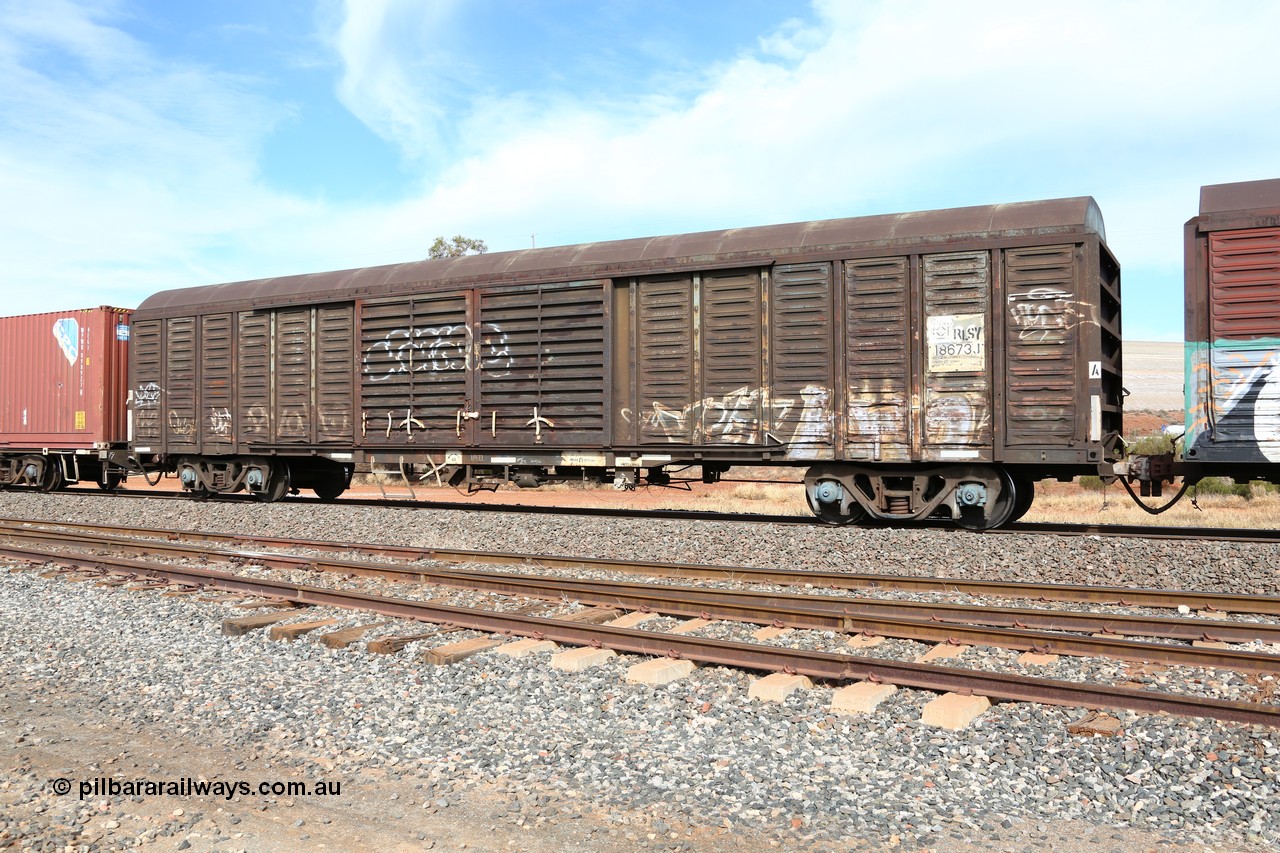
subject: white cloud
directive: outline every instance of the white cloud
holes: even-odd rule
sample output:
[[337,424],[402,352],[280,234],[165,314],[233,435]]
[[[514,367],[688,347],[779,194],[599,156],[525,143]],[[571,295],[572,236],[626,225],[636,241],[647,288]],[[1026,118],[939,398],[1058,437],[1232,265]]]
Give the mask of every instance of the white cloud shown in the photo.
[[6,260],[0,278],[10,310],[54,310],[103,302],[131,306],[152,291],[217,273],[208,251],[241,231],[272,227],[295,216],[307,206],[264,189],[256,175],[256,151],[284,110],[253,94],[249,82],[205,68],[157,60],[145,47],[111,24],[114,13],[65,1],[4,7],[0,12],[0,171],[0,252]]
[[451,75],[448,70],[457,59],[445,53],[436,35],[454,14],[455,2],[412,3],[393,0],[345,0],[343,18],[332,40],[341,59],[344,72],[337,91],[343,104],[373,130],[398,145],[405,156],[413,159],[442,154],[448,98],[445,93]]
[[[521,247],[534,230],[544,243],[876,212],[1086,194],[1098,195],[1108,222],[1110,243],[1124,264],[1170,274],[1169,294],[1178,292],[1182,222],[1194,213],[1199,184],[1278,174],[1273,142],[1280,130],[1280,88],[1263,62],[1280,27],[1280,6],[1268,3],[1239,4],[1228,14],[1202,3],[1086,3],[1064,8],[1021,3],[887,2],[872,5],[820,0],[811,26],[791,21],[728,64],[708,71],[692,101],[652,101],[620,112],[618,104],[574,101],[568,93],[513,90],[479,102],[455,123],[468,156],[460,159],[414,207],[430,233],[461,231],[487,237],[495,247]],[[393,58],[404,42],[389,37],[377,63],[346,72],[374,102],[385,88],[403,97]],[[430,80],[415,84],[426,122],[436,115]],[[1177,328],[1177,303],[1161,306]]]
[[[1258,4],[1256,25],[1242,30],[1240,11],[1228,17],[1198,4],[1087,4],[1071,10],[993,3],[977,14],[973,5],[944,2],[865,4],[822,2],[814,27],[790,23],[717,72],[696,99],[637,121],[617,121],[617,105],[573,103],[562,93],[513,92],[481,102],[459,121],[459,132],[471,154],[445,173],[422,207],[469,228],[502,229],[519,221],[553,221],[563,231],[664,218],[677,230],[687,221],[761,221],[799,215],[838,215],[902,199],[904,204],[1004,201],[1010,186],[1028,186],[1031,192],[1089,192],[1120,184],[1142,193],[1171,154],[1188,185],[1210,170],[1203,161],[1224,143],[1221,123],[1247,113],[1246,134],[1263,134],[1279,125],[1275,109],[1258,110],[1276,90],[1272,75],[1255,73],[1280,16],[1280,7]],[[387,36],[382,49],[345,50],[344,96],[382,115],[414,115],[426,126],[439,114],[431,80],[403,81],[429,66],[395,60],[405,40]],[[1210,149],[1176,163],[1176,137]],[[389,130],[408,150],[431,132]],[[367,11],[350,17],[351,29],[368,32]]]
[[[1126,267],[1178,269],[1182,222],[1193,214],[1199,184],[1279,175],[1272,142],[1280,129],[1280,91],[1265,62],[1280,24],[1280,4],[1239,4],[1228,14],[1200,3],[1077,4],[1069,10],[1023,3],[885,2],[874,4],[820,0],[810,21],[790,20],[726,62],[685,71],[667,64],[620,95],[602,82],[592,93],[531,87],[518,78],[497,84],[484,55],[459,56],[449,37],[469,25],[470,4],[370,0],[341,6],[327,34],[340,68],[336,97],[369,128],[398,147],[423,187],[396,201],[339,208],[273,191],[256,169],[265,140],[291,108],[264,95],[265,85],[194,64],[164,59],[117,27],[121,10],[54,0],[41,4],[0,4],[0,248],[0,285],[21,297],[11,305],[135,302],[160,287],[420,258],[434,235],[462,233],[487,239],[493,249],[524,248],[535,231],[539,245],[791,220],[1093,193],[1102,205],[1112,246]],[[50,304],[59,286],[76,292]]]

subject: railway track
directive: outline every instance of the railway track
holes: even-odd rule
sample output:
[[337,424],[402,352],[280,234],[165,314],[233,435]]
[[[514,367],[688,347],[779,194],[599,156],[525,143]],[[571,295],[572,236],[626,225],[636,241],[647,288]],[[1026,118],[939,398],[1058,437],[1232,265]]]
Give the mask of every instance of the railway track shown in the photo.
[[[824,528],[831,526],[812,516],[753,513],[729,513],[700,510],[634,509],[623,507],[569,507],[516,504],[495,504],[461,501],[427,501],[404,498],[375,498],[345,497],[326,502],[314,497],[296,495],[284,498],[285,503],[310,506],[331,505],[358,507],[441,510],[448,511],[594,517],[708,521]],[[1166,540],[1187,540],[1273,544],[1280,543],[1280,529],[1122,525],[1045,522],[1016,522],[1002,528],[983,531],[963,530],[945,521],[904,524],[902,529],[930,529],[956,536],[1025,534]],[[109,493],[85,489],[75,494],[148,500],[193,500],[184,494],[175,492],[119,489]],[[259,503],[252,495],[234,494],[211,497],[204,500],[240,503]]]
[[[233,534],[221,534],[190,530],[121,527],[83,523],[0,518],[0,530],[34,531],[64,529],[181,541],[236,543],[244,546],[288,548],[457,563],[524,565],[550,569],[586,569],[682,579],[715,580],[795,586],[969,594],[990,597],[1160,608],[1188,607],[1195,610],[1280,615],[1280,598],[1260,595],[1046,583],[1036,583],[874,573],[778,569],[559,556],[541,554],[380,545]],[[242,555],[255,558],[261,553],[253,550]]]
[[[609,626],[586,626],[557,619],[468,608],[196,568],[125,559],[108,553],[130,552],[186,560],[247,561],[274,568],[328,573],[330,578],[359,574],[549,601],[570,601],[682,617],[740,621],[760,625],[898,637],[925,642],[976,644],[1034,651],[1275,674],[1280,672],[1280,655],[1221,648],[1199,648],[1168,641],[1197,639],[1221,642],[1280,641],[1278,624],[897,601],[689,587],[431,567],[403,561],[441,558],[441,552],[198,533],[201,545],[183,544],[184,531],[130,529],[111,532],[94,526],[3,520],[0,533],[15,544],[0,548],[0,554],[30,562],[55,562],[69,567],[268,596],[291,602],[356,609],[451,626],[742,667],[796,673],[836,681],[870,679],[934,690],[976,692],[998,698],[1176,713],[1280,726],[1280,707],[1037,678],[724,641]],[[1280,598],[1200,594],[1200,607],[1280,614]],[[398,558],[399,562],[343,560],[244,549],[245,543],[260,548],[305,548]],[[1170,605],[1192,599],[1180,591],[1128,591]],[[1045,584],[1000,585],[1034,598]],[[529,563],[529,555],[486,555],[492,560]],[[470,561],[472,552],[449,552],[448,558]],[[1157,638],[1158,642],[1134,641],[1133,636]],[[1085,637],[1067,631],[1101,633]]]

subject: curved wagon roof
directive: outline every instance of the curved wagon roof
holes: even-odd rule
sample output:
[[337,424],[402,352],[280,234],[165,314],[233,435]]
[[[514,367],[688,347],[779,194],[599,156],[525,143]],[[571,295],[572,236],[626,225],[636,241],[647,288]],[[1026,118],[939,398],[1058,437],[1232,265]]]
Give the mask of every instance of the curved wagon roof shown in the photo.
[[286,276],[162,291],[147,298],[136,311],[133,319],[186,314],[389,296],[432,288],[494,282],[521,283],[579,280],[665,273],[691,267],[706,269],[796,262],[830,257],[852,247],[866,248],[928,245],[943,251],[951,245],[986,239],[1094,233],[1106,241],[1102,215],[1093,197],[1072,198],[805,222],[484,254],[302,275]]

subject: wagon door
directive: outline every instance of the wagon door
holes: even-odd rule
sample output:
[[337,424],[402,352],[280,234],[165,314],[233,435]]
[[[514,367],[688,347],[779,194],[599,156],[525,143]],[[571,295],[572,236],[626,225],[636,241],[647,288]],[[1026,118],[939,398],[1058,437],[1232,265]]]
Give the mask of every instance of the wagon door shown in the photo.
[[478,404],[468,422],[475,443],[481,446],[576,446],[599,447],[604,444],[607,376],[605,330],[607,321],[605,305],[606,281],[587,281],[499,289],[477,293],[478,315],[472,323],[468,367],[478,387]]
[[919,435],[922,439],[922,457],[927,460],[989,460],[992,437],[990,362],[990,313],[991,265],[988,251],[923,255],[922,266],[925,338],[923,397],[920,415]]
[[636,403],[640,443],[660,443],[693,444],[694,424],[691,415],[694,404],[695,380],[694,280],[692,276],[662,276],[636,280],[634,285],[636,328]]
[[1196,384],[1207,397],[1209,425],[1191,423],[1191,434],[1196,436],[1187,456],[1212,461],[1280,462],[1280,286],[1280,228],[1257,228],[1210,233],[1208,237],[1208,312],[1207,363],[1198,368]]
[[471,340],[469,294],[464,291],[448,291],[406,299],[362,303],[361,310],[360,418],[359,427],[364,446],[372,448],[457,447],[473,441],[477,418],[472,381],[467,366]]
[[655,276],[633,280],[635,330],[635,409],[638,419],[638,437],[640,444],[673,444],[709,447],[760,445],[770,441],[765,366],[764,274],[759,268],[712,270],[700,274]]
[[1005,252],[1006,360],[1005,444],[1062,447],[1076,437],[1078,378],[1083,372],[1077,369],[1078,327],[1076,281],[1076,246],[1067,245],[1010,249]]
[[834,457],[834,307],[831,263],[782,264],[774,268],[768,298],[769,326],[768,362],[769,366],[769,435],[788,446],[787,459],[829,459]]
[[845,291],[844,296],[846,369],[845,458],[881,462],[911,461],[910,375],[911,366],[909,290],[910,268],[908,257],[848,261],[845,265]]

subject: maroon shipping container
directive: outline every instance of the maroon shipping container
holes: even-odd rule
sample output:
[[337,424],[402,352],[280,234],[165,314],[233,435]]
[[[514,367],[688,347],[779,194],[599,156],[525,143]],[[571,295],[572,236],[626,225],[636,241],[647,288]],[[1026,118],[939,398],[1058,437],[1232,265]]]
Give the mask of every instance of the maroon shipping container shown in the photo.
[[18,450],[94,450],[128,442],[126,400],[128,389],[127,369],[131,311],[104,306],[96,308],[0,318],[0,452]]

